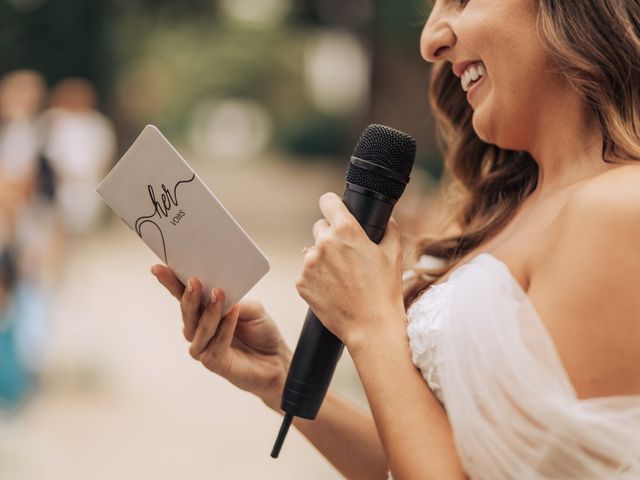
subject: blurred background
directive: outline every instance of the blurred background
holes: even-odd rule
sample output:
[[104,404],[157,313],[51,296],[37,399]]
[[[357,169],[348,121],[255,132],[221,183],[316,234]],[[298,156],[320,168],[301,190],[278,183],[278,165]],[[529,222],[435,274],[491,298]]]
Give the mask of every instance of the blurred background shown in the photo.
[[[158,126],[271,259],[272,270],[248,295],[263,301],[293,349],[307,309],[294,287],[302,265],[301,247],[312,243],[311,226],[320,215],[316,200],[325,191],[343,192],[345,165],[363,128],[370,123],[384,123],[411,134],[418,140],[418,157],[410,185],[395,211],[408,247],[415,236],[436,229],[443,210],[438,184],[442,170],[427,99],[429,67],[419,56],[419,33],[429,11],[425,0],[0,0],[0,479],[156,479],[338,479],[342,476],[295,430],[290,433],[278,461],[268,456],[282,419],[249,394],[236,389],[191,359],[183,335],[178,305],[151,276],[148,268],[159,260],[101,201],[94,188],[148,123]],[[331,387],[368,411],[367,400],[346,349]]]

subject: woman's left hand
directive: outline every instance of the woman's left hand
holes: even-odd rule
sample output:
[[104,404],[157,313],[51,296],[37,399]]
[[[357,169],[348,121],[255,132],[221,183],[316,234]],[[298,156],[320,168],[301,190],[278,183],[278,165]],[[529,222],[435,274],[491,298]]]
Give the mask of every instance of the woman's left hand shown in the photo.
[[320,197],[319,203],[324,219],[318,220],[313,227],[315,246],[308,249],[305,256],[303,270],[296,283],[297,290],[326,328],[336,335],[349,348],[351,343],[367,337],[368,332],[377,332],[394,328],[407,328],[402,292],[402,253],[398,224],[391,218],[384,236],[379,245],[372,242],[354,217],[348,210],[340,197],[333,193],[327,193]]

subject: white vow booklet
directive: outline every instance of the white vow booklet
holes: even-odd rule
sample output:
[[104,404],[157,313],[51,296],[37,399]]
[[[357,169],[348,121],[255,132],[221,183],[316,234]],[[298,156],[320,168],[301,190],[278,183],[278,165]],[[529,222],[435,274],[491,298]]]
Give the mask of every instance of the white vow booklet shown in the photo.
[[179,279],[185,284],[190,277],[198,277],[203,284],[205,298],[209,298],[209,293],[213,287],[223,289],[226,297],[224,308],[225,313],[246,294],[269,270],[269,262],[265,255],[156,127],[148,125],[96,190],[105,201],[131,229],[135,231],[166,265],[173,269]]

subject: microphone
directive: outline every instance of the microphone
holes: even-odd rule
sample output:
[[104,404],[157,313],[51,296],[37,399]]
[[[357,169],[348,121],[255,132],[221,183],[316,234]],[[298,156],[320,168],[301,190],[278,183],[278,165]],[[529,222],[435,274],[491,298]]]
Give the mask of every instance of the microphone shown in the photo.
[[[345,191],[343,197],[343,202],[373,242],[379,243],[383,236],[394,206],[404,191],[415,159],[416,143],[411,136],[389,127],[374,124],[365,129],[347,166]],[[270,457],[277,458],[294,416],[312,420],[316,417],[325,396],[338,361],[345,345],[323,325],[313,312],[309,309],[296,347],[283,392],[281,407],[285,416]]]

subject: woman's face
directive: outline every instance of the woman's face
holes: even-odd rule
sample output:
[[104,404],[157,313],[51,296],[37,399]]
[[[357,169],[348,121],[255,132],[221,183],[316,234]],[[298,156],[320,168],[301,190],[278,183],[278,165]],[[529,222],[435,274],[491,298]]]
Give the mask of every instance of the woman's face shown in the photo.
[[[421,40],[421,52],[426,61],[446,60],[451,62],[454,73],[459,77],[467,62],[479,62],[480,67],[475,68],[479,73],[486,72],[465,95],[473,110],[473,125],[476,132],[483,141],[511,150],[527,150],[527,139],[531,138],[547,107],[552,104],[554,90],[559,78],[548,73],[547,57],[536,34],[537,0],[436,0],[431,14],[424,28]],[[459,88],[468,89],[464,75]]]

